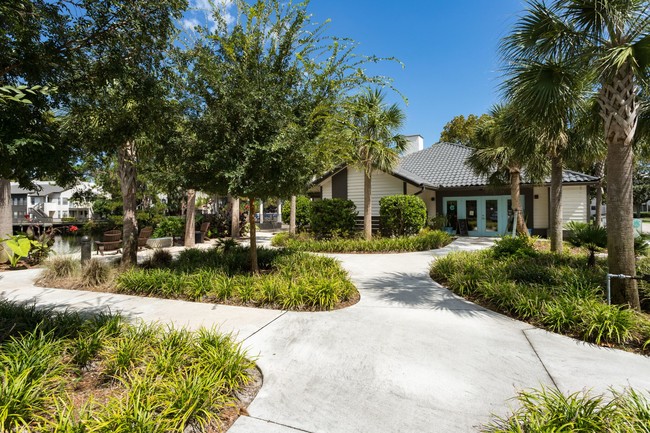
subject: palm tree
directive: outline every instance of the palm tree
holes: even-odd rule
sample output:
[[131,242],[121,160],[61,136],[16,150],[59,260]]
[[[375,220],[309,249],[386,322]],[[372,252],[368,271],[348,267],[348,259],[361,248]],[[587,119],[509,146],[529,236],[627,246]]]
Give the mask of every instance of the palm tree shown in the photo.
[[529,177],[540,177],[540,172],[545,168],[544,159],[537,157],[535,152],[522,152],[522,142],[531,140],[525,127],[521,123],[516,109],[511,105],[497,105],[490,111],[489,116],[475,131],[472,153],[467,162],[476,174],[488,176],[491,184],[498,184],[509,183],[513,213],[517,216],[516,229],[519,234],[528,235],[526,224],[520,204],[520,187],[522,171],[525,167]]
[[374,170],[391,171],[397,163],[400,152],[406,148],[407,142],[405,137],[394,132],[403,126],[405,116],[401,109],[395,104],[388,106],[384,100],[386,96],[379,90],[368,90],[354,97],[345,105],[346,116],[343,127],[352,145],[351,159],[353,163],[362,169],[364,173],[364,234],[366,239],[372,239],[372,175]]
[[[645,79],[650,63],[650,4],[645,0],[556,0],[548,5],[542,0],[530,0],[528,13],[518,21],[514,31],[506,40],[506,53],[512,58],[547,59],[554,56],[559,58],[566,64],[578,65],[591,75],[594,88],[598,89],[600,114],[604,121],[604,136],[607,147],[608,199],[608,266],[611,273],[635,276],[635,263],[632,219],[633,215],[632,185],[634,161],[633,145],[639,114],[639,84]],[[639,294],[634,279],[620,279],[613,284],[613,300],[617,303],[627,303],[636,309],[640,308]]]

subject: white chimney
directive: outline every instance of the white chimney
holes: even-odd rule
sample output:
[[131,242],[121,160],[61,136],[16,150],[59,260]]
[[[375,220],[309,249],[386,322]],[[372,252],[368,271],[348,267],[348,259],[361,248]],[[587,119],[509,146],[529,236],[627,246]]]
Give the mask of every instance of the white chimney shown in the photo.
[[409,135],[405,136],[408,143],[405,149],[401,155],[402,157],[407,155],[413,153],[423,150],[424,146],[424,140],[421,135],[417,134],[418,135]]

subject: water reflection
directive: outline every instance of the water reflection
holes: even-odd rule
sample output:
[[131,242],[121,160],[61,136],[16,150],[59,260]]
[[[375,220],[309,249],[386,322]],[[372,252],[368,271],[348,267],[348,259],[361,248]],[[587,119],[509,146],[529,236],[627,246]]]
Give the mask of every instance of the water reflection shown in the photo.
[[[81,241],[82,235],[56,235],[54,238],[54,244],[51,249],[58,255],[67,254],[73,254],[80,253],[81,247]],[[94,240],[91,235],[91,244]]]

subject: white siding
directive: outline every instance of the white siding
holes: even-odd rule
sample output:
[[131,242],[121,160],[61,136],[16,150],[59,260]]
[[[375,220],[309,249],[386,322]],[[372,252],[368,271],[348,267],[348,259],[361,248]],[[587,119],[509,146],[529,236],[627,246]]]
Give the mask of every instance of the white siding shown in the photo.
[[[533,192],[533,201],[534,215],[533,222],[534,228],[539,229],[549,228],[549,192],[548,187],[534,187]],[[539,198],[535,198],[536,195]]]
[[[391,175],[378,171],[374,171],[372,178],[372,212],[373,216],[379,216],[379,202],[380,198],[388,195],[403,194],[403,181]],[[348,198],[355,203],[359,216],[364,216],[364,196],[363,192],[364,184],[364,177],[362,171],[352,167],[348,167]]]
[[565,224],[571,221],[587,222],[587,213],[588,209],[587,198],[587,193],[586,186],[582,185],[583,186],[564,186],[562,191],[563,223]]
[[332,178],[330,177],[321,184],[322,188],[322,198],[325,199],[331,199],[332,197]]

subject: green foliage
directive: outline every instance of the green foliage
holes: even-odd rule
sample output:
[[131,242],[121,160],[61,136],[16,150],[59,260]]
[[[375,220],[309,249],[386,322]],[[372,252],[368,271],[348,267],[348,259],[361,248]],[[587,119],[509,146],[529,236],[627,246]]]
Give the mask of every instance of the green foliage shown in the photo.
[[[302,231],[309,227],[311,223],[312,202],[307,196],[296,196],[296,230]],[[284,223],[289,223],[290,219],[290,204],[287,200],[282,209],[282,219]]]
[[470,113],[466,119],[463,115],[456,116],[446,124],[444,126],[439,140],[442,142],[457,143],[472,147],[474,140],[474,135],[477,129],[483,123],[490,117],[486,114],[481,115],[480,117]]
[[496,245],[491,251],[453,253],[437,260],[431,265],[430,274],[433,279],[444,283],[454,292],[507,314],[553,331],[580,338],[597,344],[635,347],[644,350],[644,324],[649,323],[645,315],[614,305],[609,305],[605,302],[603,289],[605,269],[601,269],[604,263],[597,263],[596,267],[585,267],[587,259],[583,256],[560,255],[540,252],[530,255],[521,253],[521,244],[516,249],[510,240],[507,248],[502,248],[502,254],[495,254]]
[[354,233],[357,213],[355,204],[351,200],[333,199],[317,200],[312,203],[310,216],[311,222],[311,231],[316,238],[346,237]]
[[185,251],[172,265],[172,269],[133,269],[124,272],[117,277],[116,290],[121,293],[203,301],[235,302],[248,305],[290,309],[329,310],[353,297],[355,290],[346,273],[334,259],[278,250],[259,249],[260,266],[265,272],[251,276],[247,274],[249,253],[247,248],[235,247],[227,251],[190,249]]
[[[220,411],[235,404],[233,395],[250,380],[250,370],[254,366],[240,346],[229,336],[203,329],[197,332],[147,325],[136,327],[124,324],[118,316],[104,315],[85,317],[72,313],[57,313],[20,306],[3,301],[0,305],[0,365],[4,371],[0,383],[0,431],[71,432],[104,431],[108,428],[120,431],[198,431],[217,424]],[[109,381],[113,391],[100,405],[91,401],[83,407],[75,407],[66,393],[86,374],[99,375]]]
[[355,252],[360,253],[409,252],[414,251],[422,251],[440,248],[450,243],[452,239],[450,235],[444,232],[438,231],[423,230],[418,235],[394,238],[373,238],[372,240],[335,238],[323,240],[312,239],[307,236],[301,236],[293,237],[287,233],[280,233],[275,235],[272,240],[272,245],[298,251],[345,253]]
[[81,283],[82,287],[92,288],[99,287],[109,282],[112,275],[112,271],[111,267],[108,263],[95,259],[91,259],[81,267]]
[[611,389],[612,398],[608,402],[603,395],[590,395],[587,391],[566,395],[555,389],[542,388],[539,390],[523,391],[518,394],[517,399],[519,408],[506,417],[497,417],[480,431],[490,433],[510,433],[579,432],[628,433],[648,431],[650,416],[650,394],[629,389],[619,392]]
[[4,240],[6,245],[11,251],[12,255],[9,255],[10,266],[15,269],[21,258],[27,258],[32,247],[32,242],[24,235],[14,235],[8,239]]
[[535,238],[520,234],[520,235],[514,237],[510,236],[505,236],[497,240],[492,250],[492,252],[496,258],[506,258],[512,256],[535,256],[536,252],[533,246],[535,242]]
[[389,236],[406,236],[418,234],[425,225],[427,216],[426,205],[419,197],[411,195],[395,195],[391,196],[385,196],[380,199],[380,213],[381,229],[383,234]]
[[604,227],[600,227],[593,224],[572,221],[566,224],[566,226],[571,232],[567,240],[575,246],[587,248],[590,252],[589,261],[589,266],[595,266],[595,253],[599,251],[607,246],[607,231]]
[[448,225],[448,221],[446,215],[440,214],[438,214],[430,219],[428,223],[428,227],[432,230],[441,230]]
[[184,233],[185,220],[181,217],[173,216],[169,216],[162,219],[158,224],[154,231],[152,236],[155,238],[162,237],[181,237]]
[[74,277],[80,274],[80,266],[79,261],[72,258],[73,257],[56,256],[49,259],[44,263],[45,269],[39,280],[45,282],[60,279],[65,279]]
[[636,256],[648,256],[650,252],[650,245],[648,242],[650,236],[644,234],[634,238],[634,250]]

